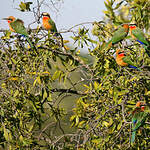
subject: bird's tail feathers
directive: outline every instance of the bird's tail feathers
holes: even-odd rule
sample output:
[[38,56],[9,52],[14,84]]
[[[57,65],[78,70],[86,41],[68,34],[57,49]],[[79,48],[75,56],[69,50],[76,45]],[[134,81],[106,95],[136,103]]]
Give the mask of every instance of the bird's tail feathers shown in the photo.
[[64,47],[63,38],[61,34],[57,32],[54,32],[53,35],[54,36],[59,38],[60,36],[61,42],[61,46]]
[[133,144],[135,140],[136,131],[132,131],[131,142],[131,144]]
[[64,47],[63,38],[61,34],[59,33],[57,34],[60,36],[61,40],[62,47]]
[[31,48],[35,48],[34,47],[31,41],[27,35],[26,38],[28,42],[29,43]]
[[112,45],[112,40],[111,40],[105,44],[104,48],[106,51],[110,49]]

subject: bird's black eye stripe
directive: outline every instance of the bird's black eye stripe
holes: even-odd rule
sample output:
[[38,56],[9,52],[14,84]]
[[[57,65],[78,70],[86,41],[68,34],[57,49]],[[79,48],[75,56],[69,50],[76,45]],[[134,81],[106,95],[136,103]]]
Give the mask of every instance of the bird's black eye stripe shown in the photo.
[[131,24],[128,26],[137,26],[137,24]]
[[122,54],[124,52],[120,52],[117,54]]
[[43,16],[50,17],[49,15],[45,15]]

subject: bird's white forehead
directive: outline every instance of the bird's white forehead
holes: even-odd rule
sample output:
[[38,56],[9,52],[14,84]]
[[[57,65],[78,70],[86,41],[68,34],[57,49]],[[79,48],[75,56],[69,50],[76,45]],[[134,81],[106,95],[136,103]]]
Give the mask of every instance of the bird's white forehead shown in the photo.
[[41,13],[44,15],[48,15],[49,14],[45,12]]

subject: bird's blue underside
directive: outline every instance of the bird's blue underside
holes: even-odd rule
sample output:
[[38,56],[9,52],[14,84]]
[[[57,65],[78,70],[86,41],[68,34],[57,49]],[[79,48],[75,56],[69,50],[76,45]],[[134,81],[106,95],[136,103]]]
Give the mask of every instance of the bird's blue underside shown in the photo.
[[137,67],[130,65],[129,64],[129,68],[137,69]]
[[133,123],[134,124],[138,121],[136,120],[134,120]]
[[144,43],[139,40],[137,40],[140,44],[144,45]]

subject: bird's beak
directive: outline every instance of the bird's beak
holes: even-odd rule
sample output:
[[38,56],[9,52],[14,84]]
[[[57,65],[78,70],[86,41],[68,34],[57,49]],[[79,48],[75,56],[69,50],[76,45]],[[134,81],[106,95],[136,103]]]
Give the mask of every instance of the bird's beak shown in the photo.
[[41,19],[43,16],[43,14],[41,14],[40,17]]
[[8,20],[8,18],[2,18],[2,20]]
[[41,13],[41,16],[44,16],[44,13]]

